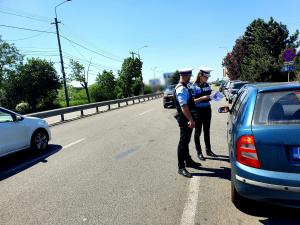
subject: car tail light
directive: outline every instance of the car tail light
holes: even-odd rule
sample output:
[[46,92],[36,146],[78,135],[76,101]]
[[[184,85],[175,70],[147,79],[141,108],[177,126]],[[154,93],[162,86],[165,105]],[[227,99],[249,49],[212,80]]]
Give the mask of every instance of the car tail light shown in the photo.
[[238,139],[236,151],[236,157],[238,162],[245,165],[250,167],[259,168],[261,167],[260,163],[258,159],[257,151],[256,150],[254,137],[251,135],[245,135],[247,136],[242,136]]

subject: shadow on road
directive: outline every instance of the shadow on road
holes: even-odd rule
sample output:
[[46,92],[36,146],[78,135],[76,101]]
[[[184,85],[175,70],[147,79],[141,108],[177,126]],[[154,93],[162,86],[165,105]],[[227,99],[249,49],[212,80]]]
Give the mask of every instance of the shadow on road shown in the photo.
[[231,169],[227,167],[220,167],[220,169],[210,168],[203,167],[199,167],[198,170],[203,171],[205,172],[197,173],[192,173],[193,176],[202,176],[211,177],[215,177],[227,180],[231,180]]
[[49,145],[48,150],[44,152],[35,152],[30,149],[28,149],[0,158],[0,181],[1,181],[17,174],[41,162],[46,163],[47,163],[47,158],[52,155],[56,153],[62,149],[62,146],[58,145]]
[[265,217],[259,220],[260,223],[266,225],[299,225],[300,223],[300,209],[295,209],[279,206],[273,205],[266,203],[259,202],[251,200],[247,200],[245,205],[241,207],[237,208],[242,212],[252,216],[261,217]]

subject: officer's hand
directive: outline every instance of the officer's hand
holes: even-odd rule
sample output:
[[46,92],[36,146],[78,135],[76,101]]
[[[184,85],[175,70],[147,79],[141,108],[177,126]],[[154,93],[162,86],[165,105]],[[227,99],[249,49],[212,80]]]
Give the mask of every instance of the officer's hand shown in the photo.
[[189,121],[188,123],[188,127],[191,129],[195,128],[195,122],[193,121]]
[[210,96],[208,94],[207,96],[203,96],[203,100],[205,101],[210,100]]

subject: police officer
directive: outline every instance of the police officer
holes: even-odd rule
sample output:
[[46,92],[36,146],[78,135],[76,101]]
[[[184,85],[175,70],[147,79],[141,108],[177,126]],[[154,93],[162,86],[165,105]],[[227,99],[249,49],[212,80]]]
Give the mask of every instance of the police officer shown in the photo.
[[175,88],[174,93],[174,98],[175,106],[177,110],[175,117],[176,118],[180,128],[180,138],[177,151],[178,157],[178,173],[186,177],[191,178],[192,174],[187,171],[185,167],[191,167],[196,168],[202,165],[193,161],[189,153],[189,144],[191,137],[193,129],[195,125],[193,114],[195,107],[194,99],[192,95],[191,90],[189,90],[187,86],[190,80],[192,73],[192,69],[186,69],[184,70],[179,70],[180,76],[180,80]]
[[210,96],[212,91],[210,85],[206,82],[210,76],[210,72],[213,71],[205,67],[201,67],[196,79],[192,86],[193,96],[195,100],[196,108],[196,117],[195,121],[196,123],[194,137],[195,145],[197,153],[199,159],[204,161],[205,159],[202,153],[200,142],[200,138],[202,127],[204,132],[204,138],[206,150],[206,154],[209,156],[216,157],[218,156],[211,151],[210,136],[211,112],[210,100]]

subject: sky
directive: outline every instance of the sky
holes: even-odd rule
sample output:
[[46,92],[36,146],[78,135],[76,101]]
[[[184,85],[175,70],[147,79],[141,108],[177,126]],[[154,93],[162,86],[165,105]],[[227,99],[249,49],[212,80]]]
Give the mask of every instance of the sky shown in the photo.
[[[248,1],[232,0],[108,0],[72,0],[57,7],[60,34],[66,38],[61,40],[65,65],[67,74],[70,73],[69,64],[70,57],[77,60],[87,68],[90,62],[89,83],[95,82],[96,75],[103,70],[113,70],[116,75],[122,64],[123,59],[130,56],[130,51],[139,52],[143,63],[143,76],[146,83],[153,78],[162,78],[162,73],[171,72],[183,68],[194,68],[193,75],[197,74],[199,66],[205,66],[213,69],[211,81],[222,78],[222,60],[228,51],[231,51],[236,39],[242,36],[247,26],[255,19],[260,18],[268,21],[271,16],[277,21],[286,24],[291,34],[300,28],[299,0],[254,0]],[[60,0],[0,0],[0,25],[12,26],[46,31],[51,33],[41,33],[0,26],[0,33],[2,39],[14,44],[26,57],[39,57],[55,62],[55,66],[59,74],[61,74],[57,40],[55,33],[55,25],[51,24],[54,20],[55,14],[54,7],[64,1]]]

